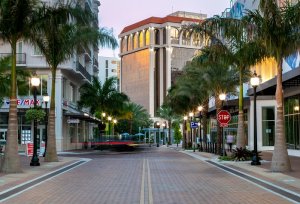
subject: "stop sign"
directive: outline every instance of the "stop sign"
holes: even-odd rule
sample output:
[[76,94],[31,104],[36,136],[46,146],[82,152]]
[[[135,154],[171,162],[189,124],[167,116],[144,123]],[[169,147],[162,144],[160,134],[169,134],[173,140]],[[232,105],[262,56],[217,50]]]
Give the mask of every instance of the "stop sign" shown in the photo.
[[230,120],[231,120],[231,116],[229,112],[225,110],[221,110],[217,115],[217,119],[220,124],[220,127],[227,127]]

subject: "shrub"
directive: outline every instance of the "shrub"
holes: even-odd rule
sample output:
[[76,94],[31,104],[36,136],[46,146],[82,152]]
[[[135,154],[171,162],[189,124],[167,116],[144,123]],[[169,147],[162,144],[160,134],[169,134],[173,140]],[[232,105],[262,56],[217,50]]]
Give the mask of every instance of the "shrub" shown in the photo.
[[239,148],[233,149],[233,153],[232,156],[235,161],[247,161],[251,160],[251,159],[253,155],[252,151],[249,150],[245,148],[240,147],[242,148]]
[[235,159],[231,156],[221,156],[217,159],[225,161],[231,161]]
[[31,108],[27,110],[25,115],[26,119],[26,120],[31,121],[35,120],[40,121],[44,119],[46,114],[44,110],[43,111],[41,107],[36,107],[38,108]]

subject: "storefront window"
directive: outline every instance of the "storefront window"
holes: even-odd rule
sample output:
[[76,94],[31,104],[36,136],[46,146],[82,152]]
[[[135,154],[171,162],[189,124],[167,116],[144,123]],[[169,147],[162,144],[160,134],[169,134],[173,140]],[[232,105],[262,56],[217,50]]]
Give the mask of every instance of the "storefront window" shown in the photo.
[[275,130],[275,112],[274,107],[262,107],[262,140],[263,146],[274,146]]
[[[40,85],[37,89],[37,93],[38,97],[40,95],[42,96],[47,94],[48,75],[42,75],[38,76],[40,77]],[[33,91],[32,93],[33,90],[31,85],[29,82],[29,88],[30,90],[29,95],[33,95]],[[30,83],[30,78],[29,81]]]
[[0,116],[0,125],[7,125],[8,123],[8,114],[6,113],[1,113]]
[[285,107],[285,130],[287,142],[287,147],[290,149],[300,149],[299,143],[300,137],[300,116],[299,107],[300,95],[285,99],[285,103],[284,101]]

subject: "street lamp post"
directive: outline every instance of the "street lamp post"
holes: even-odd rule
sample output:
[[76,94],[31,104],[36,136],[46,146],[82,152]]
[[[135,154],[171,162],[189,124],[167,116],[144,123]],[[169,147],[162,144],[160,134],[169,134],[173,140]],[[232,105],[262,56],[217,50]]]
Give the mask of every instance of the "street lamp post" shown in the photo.
[[166,124],[164,123],[162,123],[163,131],[163,145],[165,145],[166,136],[165,135],[165,130]]
[[260,164],[257,148],[257,121],[256,98],[256,89],[259,84],[259,78],[256,73],[255,71],[254,74],[252,78],[250,79],[250,83],[252,86],[254,90],[254,109],[253,107],[254,113],[254,150],[251,165],[261,165],[261,162]]
[[191,112],[189,113],[190,121],[190,135],[191,139],[190,137],[191,144],[193,145],[193,152],[195,152],[196,144],[195,145],[196,141],[195,143],[195,136],[193,139],[193,128],[191,126],[192,121],[194,114],[195,113]]
[[108,131],[109,138],[110,136],[110,132],[111,134],[110,129],[111,128],[110,125],[112,118],[111,116],[108,116],[107,120],[108,119],[109,126]]
[[159,144],[160,140],[159,142],[160,134],[160,123],[158,122],[157,121],[156,125],[158,128],[158,139],[156,135],[157,148],[158,146],[159,148]]
[[[34,146],[33,155],[30,164],[30,166],[40,166],[39,159],[37,153],[37,121],[38,120],[34,119],[34,127],[33,132]],[[37,98],[37,88],[40,84],[40,78],[36,77],[32,77],[31,80],[31,84],[33,87],[34,104],[34,108],[36,108]]]
[[115,125],[117,124],[117,120],[115,119],[113,119],[113,128],[112,135],[114,135]]
[[48,128],[47,130],[48,126],[48,105],[47,107],[50,98],[48,94],[47,93],[44,97],[43,95],[43,100],[45,103],[45,114],[46,112],[45,117],[45,150],[43,154],[43,157],[45,157],[47,148],[48,138]]
[[[226,156],[225,147],[225,138],[224,131],[224,127],[222,127],[222,155],[225,156]],[[224,102],[226,98],[226,94],[225,93],[221,93],[219,96],[219,98],[221,101],[222,106],[221,104],[221,111],[223,108],[223,102]]]
[[204,107],[200,106],[198,107],[199,115],[199,134],[200,146],[199,151],[203,151],[202,141],[203,141],[202,137],[201,128],[201,115],[203,108]]
[[187,146],[187,142],[186,131],[187,133],[186,128],[186,122],[188,118],[187,116],[184,116],[183,120],[184,118],[184,124],[183,131],[184,129],[183,133],[184,132],[183,137],[183,141],[182,144],[183,142],[182,147],[185,149]]

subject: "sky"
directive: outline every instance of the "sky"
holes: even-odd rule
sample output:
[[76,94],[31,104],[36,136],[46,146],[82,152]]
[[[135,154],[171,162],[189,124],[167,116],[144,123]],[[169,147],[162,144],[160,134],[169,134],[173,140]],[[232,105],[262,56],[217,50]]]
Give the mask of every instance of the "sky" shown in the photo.
[[[199,13],[207,14],[208,17],[212,17],[214,15],[220,15],[225,9],[230,7],[230,0],[100,0],[101,4],[99,8],[99,27],[105,27],[109,29],[113,29],[114,34],[117,39],[119,35],[123,28],[127,26],[153,16],[158,17],[164,17],[173,12],[179,11],[183,11]],[[114,50],[110,49],[100,48],[99,53],[100,56],[113,57],[118,57],[119,49]]]

